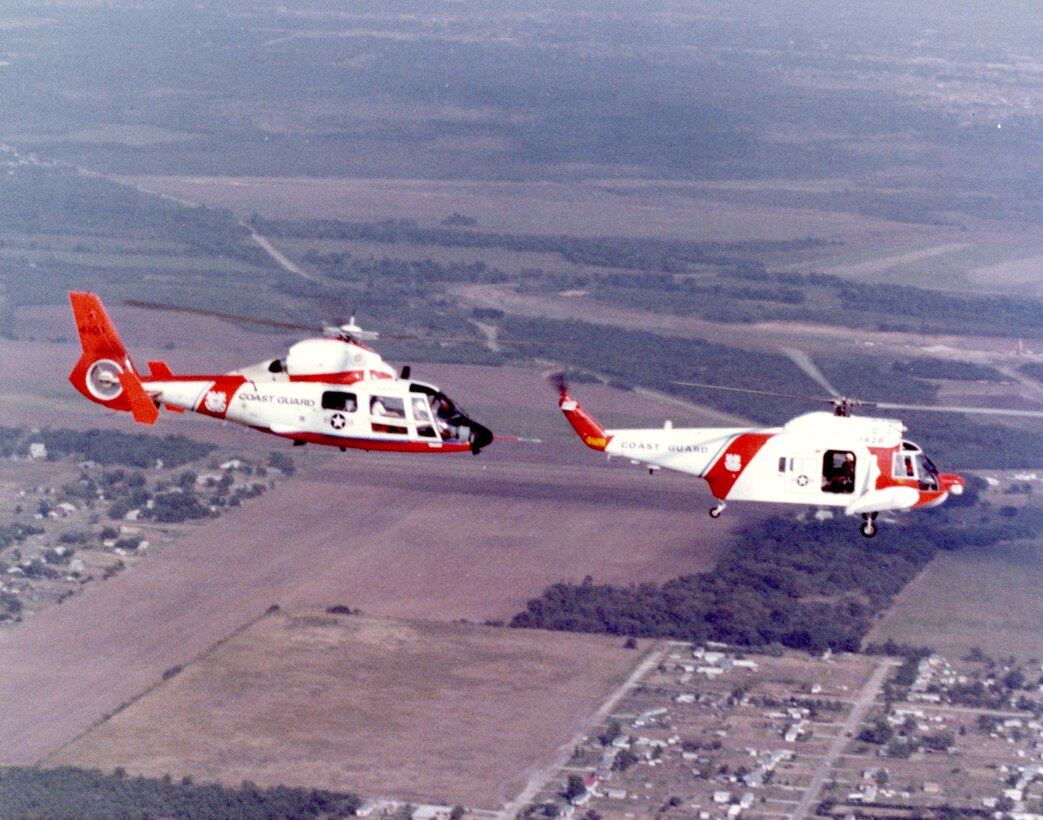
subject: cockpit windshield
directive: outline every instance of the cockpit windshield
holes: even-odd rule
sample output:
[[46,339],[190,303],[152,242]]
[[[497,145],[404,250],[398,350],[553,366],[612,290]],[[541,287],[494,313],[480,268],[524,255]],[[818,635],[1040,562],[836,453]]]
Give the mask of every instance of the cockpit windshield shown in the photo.
[[893,474],[895,478],[907,481],[916,481],[918,489],[928,491],[937,491],[940,487],[937,468],[918,446],[909,441],[903,441],[900,450],[896,452],[894,457]]
[[444,441],[467,442],[471,434],[470,420],[459,409],[447,395],[431,387],[418,383],[410,384],[412,414],[417,427],[418,435],[426,437],[439,438]]

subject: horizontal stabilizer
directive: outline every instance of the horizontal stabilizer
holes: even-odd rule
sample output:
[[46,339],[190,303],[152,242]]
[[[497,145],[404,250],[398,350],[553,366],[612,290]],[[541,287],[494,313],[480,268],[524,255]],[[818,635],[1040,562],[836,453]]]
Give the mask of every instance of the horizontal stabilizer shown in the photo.
[[138,377],[132,372],[120,372],[118,378],[129,402],[132,415],[136,422],[152,425],[158,419],[159,411],[155,404],[145,391]]
[[159,380],[163,380],[172,379],[174,375],[169,366],[164,361],[149,361],[147,362],[152,379]]

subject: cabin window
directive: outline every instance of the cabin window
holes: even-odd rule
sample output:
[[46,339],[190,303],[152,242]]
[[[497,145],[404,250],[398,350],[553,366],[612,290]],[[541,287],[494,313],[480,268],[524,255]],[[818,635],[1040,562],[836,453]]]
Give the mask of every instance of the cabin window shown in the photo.
[[405,407],[403,399],[399,397],[379,396],[373,396],[370,401],[370,411],[372,416],[382,418],[405,419]]
[[354,413],[357,409],[357,397],[354,393],[338,391],[326,391],[322,393],[321,405],[324,410],[333,410]]
[[827,450],[823,458],[822,485],[822,491],[837,494],[850,494],[854,492],[855,480],[855,468],[856,462],[854,453],[849,451]]
[[370,409],[373,432],[400,435],[408,435],[408,429],[405,425],[406,421],[405,404],[403,399],[399,397],[383,396],[373,396],[370,401]]

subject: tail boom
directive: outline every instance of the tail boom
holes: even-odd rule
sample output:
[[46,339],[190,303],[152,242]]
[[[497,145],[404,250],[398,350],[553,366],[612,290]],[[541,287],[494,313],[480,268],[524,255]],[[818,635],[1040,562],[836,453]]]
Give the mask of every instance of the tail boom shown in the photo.
[[559,407],[580,438],[588,447],[600,451],[604,451],[612,437],[606,431],[582,406],[579,402],[571,398],[568,394],[563,392],[559,401]]

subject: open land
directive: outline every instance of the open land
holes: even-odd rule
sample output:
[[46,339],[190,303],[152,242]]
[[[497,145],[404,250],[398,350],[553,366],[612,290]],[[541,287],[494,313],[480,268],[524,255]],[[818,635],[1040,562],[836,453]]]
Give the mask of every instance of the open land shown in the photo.
[[[995,655],[1028,658],[1043,658],[1043,606],[1039,593],[1043,572],[1043,545],[1036,539],[1003,544],[986,549],[964,549],[957,553],[940,553],[928,570],[906,587],[867,639],[871,641],[893,640],[903,644],[932,646],[945,657],[960,657],[973,647],[987,647]],[[972,589],[975,606],[968,606],[968,592]],[[997,497],[994,502],[1002,504],[1002,497]]]
[[616,687],[641,653],[622,648],[621,639],[498,629],[445,623],[283,612],[268,614],[207,653],[92,732],[47,758],[47,765],[124,766],[129,773],[157,777],[167,774],[233,783],[248,779],[261,785],[315,786],[372,795],[391,794],[403,800],[496,808],[519,792],[528,767],[548,754],[548,740],[565,742],[603,697]]
[[[833,273],[869,285],[889,283],[912,284],[951,292],[1014,293],[1043,296],[1037,263],[1043,244],[1043,233],[1031,229],[1005,230],[995,226],[974,230],[946,225],[907,224],[861,214],[833,210],[760,205],[756,200],[757,189],[744,185],[747,201],[721,202],[710,189],[663,190],[650,183],[627,185],[617,181],[517,183],[339,178],[242,178],[124,177],[119,180],[147,191],[195,203],[227,208],[239,214],[302,220],[329,219],[370,222],[391,219],[412,219],[423,225],[437,225],[455,213],[475,218],[482,231],[588,237],[611,236],[721,242],[817,238],[829,243],[779,267],[785,271]],[[509,253],[498,260],[511,270]],[[523,265],[546,260],[521,259]],[[352,250],[366,252],[357,243]]]
[[[597,735],[586,722],[640,656],[617,640],[502,630],[452,621],[504,620],[551,582],[592,574],[601,582],[659,581],[707,568],[741,518],[710,522],[698,500],[702,487],[678,477],[645,477],[581,451],[578,462],[558,441],[572,443],[537,370],[429,364],[431,375],[493,423],[546,435],[551,446],[501,442],[477,459],[440,460],[309,451],[298,455],[299,474],[211,524],[192,527],[127,571],[93,586],[0,635],[5,702],[18,705],[4,721],[5,762],[120,767],[134,773],[306,784],[493,808],[508,800],[578,734]],[[104,417],[58,388],[76,348],[61,337],[65,308],[41,307],[21,311],[18,328],[38,332],[41,341],[0,341],[9,361],[4,399],[23,425],[39,421],[38,402],[47,399],[56,410],[48,423],[126,428],[126,417]],[[129,346],[144,356],[161,355],[181,370],[198,368],[210,358],[227,367],[268,354],[281,337],[244,331],[205,317],[157,317],[167,336],[184,340],[173,350],[154,350],[156,325],[144,311],[117,307],[113,312]],[[610,818],[621,789],[650,811],[657,800],[688,793],[684,807],[711,805],[717,791],[741,802],[747,791],[716,780],[690,781],[644,771],[646,763],[628,772],[656,785],[647,790],[619,774],[594,805]],[[814,726],[799,758],[779,758],[779,784],[763,794],[766,815],[787,816],[839,730]],[[594,412],[641,424],[697,412],[600,385],[585,385]],[[254,433],[186,416],[164,415],[157,432],[176,431],[242,448],[269,444]],[[750,736],[723,743],[712,758],[718,768],[764,733],[752,710]],[[1024,636],[1037,635],[1030,610],[1001,647],[1024,657],[1033,653]],[[968,557],[944,554],[916,584],[927,584]],[[533,800],[552,795],[572,766],[537,780]],[[388,732],[389,691],[411,733]],[[656,707],[659,695],[613,711],[622,717]],[[835,672],[811,668],[811,679],[792,684],[798,694]],[[318,615],[333,605],[361,609],[365,618]],[[681,735],[731,732],[696,720]],[[411,680],[434,689],[424,701],[410,700]],[[976,638],[946,644],[955,652],[975,645]],[[533,409],[531,397],[547,395],[549,408]],[[344,722],[331,748],[329,721]],[[982,609],[993,607],[996,596],[981,592]],[[968,614],[966,588],[959,588],[959,608]],[[995,567],[1005,566],[1004,552],[987,557]],[[938,605],[929,592],[914,609]],[[526,704],[521,712],[504,709],[503,703]],[[633,547],[633,533],[642,532],[641,550]],[[997,791],[983,779],[982,795]],[[273,603],[283,612],[264,616]]]
[[[271,704],[290,704],[299,693],[300,677],[262,676],[264,688],[241,690],[252,664],[287,656],[283,642],[296,632],[309,647],[335,633],[339,653],[297,656],[316,681],[337,677],[343,657],[364,654],[347,620],[308,622],[307,616],[335,605],[361,609],[378,632],[420,635],[470,668],[505,639],[498,630],[450,622],[504,621],[550,583],[592,575],[601,583],[659,581],[709,568],[721,546],[759,507],[711,523],[702,485],[674,476],[648,477],[575,447],[537,367],[482,367],[430,363],[416,366],[495,429],[542,438],[546,445],[501,442],[477,459],[417,461],[399,457],[317,452],[307,447],[297,476],[206,527],[192,528],[135,567],[33,616],[0,638],[6,699],[23,707],[5,721],[5,763],[72,763],[152,774],[212,772],[226,782],[290,782],[496,807],[585,727],[584,721],[639,656],[597,639],[567,638],[601,659],[581,693],[565,677],[552,686],[536,675],[526,703],[549,719],[519,738],[515,714],[476,725],[474,715],[501,714],[502,680],[470,680],[471,708],[452,707],[461,690],[440,689],[446,710],[410,707],[420,744],[397,737],[340,747],[336,776],[329,770],[328,721],[333,704],[356,697],[368,722],[350,722],[358,733],[377,726],[386,706],[376,693],[399,690],[404,668],[373,661],[359,690],[316,683],[311,692],[330,691],[305,718],[295,751],[272,745],[282,720]],[[97,413],[62,385],[76,351],[65,306],[36,306],[16,313],[14,340],[1,340],[7,423],[40,425],[40,401],[47,401],[46,424],[127,428],[125,417]],[[178,371],[226,370],[276,354],[289,340],[282,334],[260,334],[209,318],[154,313],[115,305],[112,313],[129,347],[138,358],[163,358]],[[846,345],[861,351],[973,351],[985,362],[1009,362],[1014,340],[881,333],[853,336],[841,330],[788,325],[742,328],[681,319],[661,330],[764,349],[783,343],[816,352]],[[715,412],[597,384],[583,385],[584,401],[596,415],[614,424],[713,423]],[[164,415],[156,432],[175,432],[244,449],[270,445],[255,433],[189,416]],[[586,302],[474,288],[461,294],[495,294],[497,300],[472,303],[525,314],[582,317]],[[558,658],[560,635],[507,633],[515,652],[501,664],[516,671],[523,657]],[[187,743],[177,727],[194,708],[227,730],[228,746]],[[808,762],[794,768],[789,786],[767,802],[785,816],[827,750],[811,744]],[[1002,645],[1023,658],[1032,654],[1033,615],[1029,612]],[[446,733],[452,735],[459,780],[441,790],[449,775],[431,764]],[[631,328],[649,320],[637,311],[601,308],[585,317]],[[437,669],[438,653],[419,659],[402,648],[397,657],[412,671]],[[941,557],[916,584],[925,584],[966,557],[961,553]],[[685,805],[708,805],[717,789],[712,778]],[[656,777],[650,795],[676,795],[677,782]],[[936,606],[936,595],[915,599],[915,584],[907,596],[916,612]],[[493,736],[516,738],[489,758]],[[400,790],[400,773],[428,772]],[[955,652],[977,644],[976,636],[946,645]],[[968,613],[964,589],[947,599]],[[157,726],[161,715],[173,717],[158,735],[140,728]],[[977,610],[991,611],[996,597],[983,593]],[[1006,387],[975,387],[981,400]],[[289,614],[263,617],[273,603]],[[178,666],[185,670],[164,682],[163,674]],[[556,789],[554,777],[535,781]]]
[[[948,657],[925,660],[913,688],[884,700],[894,662],[880,657],[759,656],[674,644],[502,629],[478,624],[506,620],[553,582],[655,583],[711,568],[721,551],[769,509],[746,505],[711,523],[705,486],[677,476],[647,476],[582,449],[555,409],[542,372],[563,366],[637,390],[583,382],[583,403],[609,426],[745,423],[759,407],[706,407],[641,386],[671,363],[648,360],[624,375],[608,369],[627,349],[590,349],[558,359],[554,320],[632,331],[766,355],[791,346],[842,372],[842,389],[887,401],[906,361],[981,365],[985,379],[922,379],[942,402],[1039,408],[1039,316],[1023,303],[1043,295],[1037,172],[1039,73],[1028,24],[1004,30],[1002,16],[926,5],[899,14],[827,3],[811,38],[804,23],[750,3],[697,11],[665,2],[639,21],[541,2],[524,13],[466,3],[431,16],[288,6],[214,7],[204,21],[165,17],[161,7],[72,4],[36,21],[30,4],[0,22],[14,39],[0,57],[5,109],[0,248],[0,410],[6,426],[128,430],[130,420],[85,404],[65,381],[77,353],[64,290],[98,290],[137,360],[164,359],[178,372],[228,370],[280,354],[293,339],[207,318],[122,308],[128,297],[318,324],[360,306],[360,321],[404,332],[483,329],[489,344],[464,351],[438,343],[403,358],[496,431],[545,443],[499,441],[479,458],[433,459],[293,450],[298,471],[214,520],[155,529],[148,556],[122,556],[124,570],[107,576],[115,552],[84,548],[86,574],[53,581],[80,591],[26,607],[23,622],[0,630],[0,764],[47,762],[262,783],[294,783],[522,811],[524,802],[560,800],[569,773],[588,778],[588,804],[602,816],[790,816],[808,811],[933,812],[946,800],[961,810],[1040,809],[1038,668],[1008,665],[1040,657],[1039,539],[939,554],[869,636],[930,645]],[[317,219],[367,223],[409,219],[426,231],[460,224],[488,235],[590,240],[575,258],[556,250],[306,237]],[[268,454],[284,444],[234,426],[165,413],[154,433],[178,432],[235,452]],[[0,468],[6,513],[28,493],[80,477],[70,462],[15,463]],[[982,515],[1015,515],[1039,492],[1037,479],[995,470]],[[506,321],[541,320],[527,354],[497,350]],[[24,543],[38,550],[99,514],[80,509]],[[254,216],[299,222],[300,233],[251,237]],[[930,290],[920,310],[902,311],[911,286]],[[902,743],[861,733],[883,719]],[[641,256],[660,242],[689,257]],[[1043,454],[1025,449],[1018,465],[1037,471]],[[785,360],[761,359],[757,380]],[[832,275],[829,294],[811,277]]]
[[[186,662],[263,613],[272,603],[294,608],[357,607],[369,614],[396,618],[506,620],[549,583],[591,575],[617,582],[660,580],[711,566],[716,551],[740,520],[718,527],[706,517],[703,503],[692,506],[693,483],[676,478],[652,481],[632,471],[616,470],[592,456],[579,464],[539,445],[501,443],[478,459],[447,460],[319,452],[307,454],[297,476],[204,528],[191,531],[140,565],[35,616],[0,637],[6,702],[26,698],[23,708],[4,712],[5,762],[31,762],[60,746],[152,684],[170,667]],[[31,402],[45,400],[76,354],[68,342],[0,342],[40,368],[31,375],[19,366],[8,382],[12,421],[29,425],[40,418]],[[484,409],[508,419],[520,395],[548,395],[548,416],[557,414],[539,374],[515,369],[438,367],[460,378],[457,395],[480,383],[498,400]],[[192,319],[190,342],[166,358],[188,364],[221,339],[242,347],[253,334],[238,335],[213,319]],[[267,446],[255,433],[165,414],[156,432],[180,432],[205,438],[207,430],[225,446]],[[91,407],[59,400],[47,423],[89,427],[97,421]],[[114,311],[130,347],[146,329],[124,320],[137,311]],[[599,387],[593,393],[618,394],[634,416],[653,412],[648,403]],[[63,322],[57,310],[40,308],[33,325],[43,332],[46,317]],[[635,530],[647,534],[640,550],[632,548]],[[22,355],[33,347],[44,352],[35,360]],[[126,418],[110,418],[108,426],[125,426]]]

